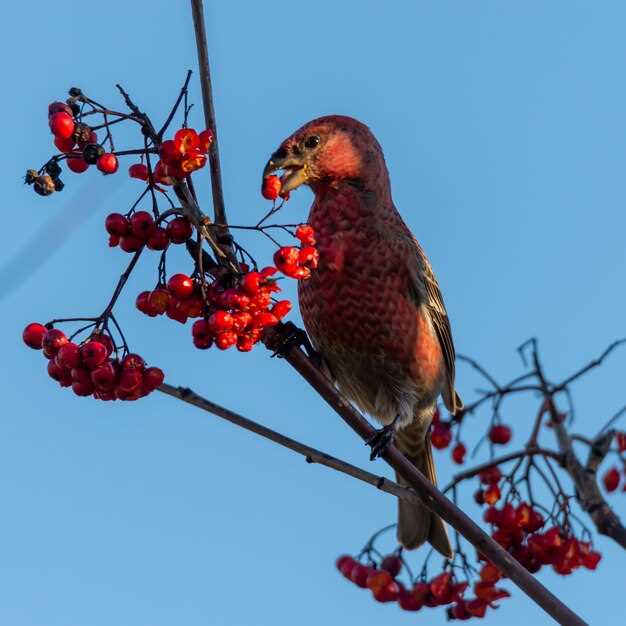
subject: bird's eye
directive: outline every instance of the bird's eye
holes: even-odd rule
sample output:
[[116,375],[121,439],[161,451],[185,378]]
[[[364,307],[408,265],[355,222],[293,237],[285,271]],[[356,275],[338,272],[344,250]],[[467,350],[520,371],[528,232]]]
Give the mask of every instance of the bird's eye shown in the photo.
[[316,135],[312,135],[307,138],[304,143],[304,146],[309,149],[315,148],[320,142],[320,137]]

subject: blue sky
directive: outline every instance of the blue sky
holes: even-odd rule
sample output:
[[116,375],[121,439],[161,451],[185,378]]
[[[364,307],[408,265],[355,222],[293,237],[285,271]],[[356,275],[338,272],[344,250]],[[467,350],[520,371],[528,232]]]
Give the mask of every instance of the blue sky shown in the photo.
[[[233,626],[291,624],[403,624],[418,619],[444,624],[443,610],[411,615],[377,603],[339,577],[332,567],[337,553],[358,550],[372,531],[392,520],[396,508],[391,498],[326,470],[207,415],[157,394],[137,403],[100,404],[59,390],[48,378],[40,355],[21,346],[20,334],[25,322],[101,311],[127,258],[106,246],[104,214],[127,207],[139,186],[122,175],[105,179],[96,173],[66,177],[67,190],[44,201],[19,183],[25,169],[43,163],[51,149],[45,107],[74,84],[111,105],[121,106],[113,85],[120,81],[157,120],[164,116],[188,67],[195,68],[195,51],[187,2],[143,2],[6,5],[0,47],[4,59],[3,138],[4,244],[0,253],[4,292],[0,308],[4,342],[3,411],[0,420],[0,589],[0,623],[16,626]],[[474,356],[504,378],[520,371],[515,348],[529,336],[538,336],[547,367],[557,379],[593,357],[624,332],[626,161],[626,90],[623,79],[625,6],[618,2],[426,2],[389,4],[319,0],[316,4],[206,3],[227,207],[233,223],[252,223],[267,208],[258,191],[259,175],[268,155],[285,136],[308,119],[327,113],[351,114],[371,126],[385,150],[396,203],[430,256],[444,291],[459,351]],[[189,330],[165,319],[146,319],[132,308],[135,294],[153,284],[157,257],[144,258],[117,310],[133,347],[166,371],[168,382],[191,386],[216,401],[350,461],[384,472],[381,462],[370,467],[364,446],[289,368],[260,349],[251,355],[194,351]],[[596,575],[581,571],[566,579],[545,571],[540,579],[592,623],[621,624],[626,554],[604,538],[597,540],[604,559]],[[623,401],[623,354],[618,354],[576,389],[580,431],[591,435]],[[504,625],[551,622],[518,591],[489,619]],[[520,440],[532,417],[531,404],[511,405],[509,419]],[[289,221],[305,219],[311,195],[300,189],[289,204]],[[476,378],[461,366],[458,385],[465,398],[472,398]],[[444,453],[437,458],[443,480],[454,470]],[[193,81],[194,123],[200,125],[198,84]],[[209,201],[207,172],[197,175],[204,200]],[[184,272],[190,267],[182,252],[169,263]],[[261,240],[248,238],[261,257],[272,252]],[[623,498],[613,497],[618,512],[624,512]]]

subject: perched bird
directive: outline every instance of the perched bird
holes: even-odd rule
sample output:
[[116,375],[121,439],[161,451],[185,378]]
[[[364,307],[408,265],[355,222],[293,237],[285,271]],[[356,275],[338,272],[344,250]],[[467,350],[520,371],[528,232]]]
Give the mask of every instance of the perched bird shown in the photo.
[[[439,395],[453,415],[463,405],[455,390],[455,354],[448,317],[437,280],[423,251],[393,204],[388,172],[381,147],[367,126],[351,117],[334,115],[314,119],[289,136],[272,155],[265,168],[264,176],[282,169],[282,194],[306,183],[315,195],[308,219],[316,234],[321,263],[310,279],[299,283],[299,302],[305,326],[314,348],[318,351],[340,391],[363,410],[385,425],[371,442],[375,457],[392,438],[395,444],[427,478],[436,483],[429,431]],[[428,541],[445,556],[453,555],[444,522],[420,503],[399,499],[398,541],[407,548],[415,548]]]

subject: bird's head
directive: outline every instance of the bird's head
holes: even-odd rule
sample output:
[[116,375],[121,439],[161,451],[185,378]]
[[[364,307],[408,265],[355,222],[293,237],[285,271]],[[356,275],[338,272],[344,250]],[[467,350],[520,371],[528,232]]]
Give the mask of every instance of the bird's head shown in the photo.
[[355,119],[347,116],[332,115],[318,118],[307,123],[283,141],[267,162],[263,173],[264,177],[278,171],[283,171],[281,178],[282,186],[281,193],[286,193],[304,184],[310,185],[315,190],[323,185],[336,185],[342,182],[347,182],[366,189],[374,184],[381,175],[386,176],[386,169],[382,152],[379,144],[367,126]]

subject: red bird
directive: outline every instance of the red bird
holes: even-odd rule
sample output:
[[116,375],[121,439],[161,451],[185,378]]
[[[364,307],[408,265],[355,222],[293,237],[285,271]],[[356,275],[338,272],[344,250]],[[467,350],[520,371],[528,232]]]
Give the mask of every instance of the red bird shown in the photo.
[[[374,458],[392,438],[398,447],[431,482],[436,483],[429,431],[439,395],[453,415],[463,406],[455,390],[455,354],[449,321],[437,280],[424,253],[393,204],[388,173],[382,150],[369,128],[352,117],[328,116],[312,120],[287,138],[269,160],[263,175],[283,169],[281,193],[286,193],[303,184],[309,185],[315,196],[308,220],[315,230],[321,263],[310,279],[299,283],[299,299],[302,316],[313,346],[318,351],[341,392],[384,425],[371,442]],[[399,500],[398,541],[410,550],[428,541],[442,554],[452,556],[452,550],[443,521],[418,502]]]

